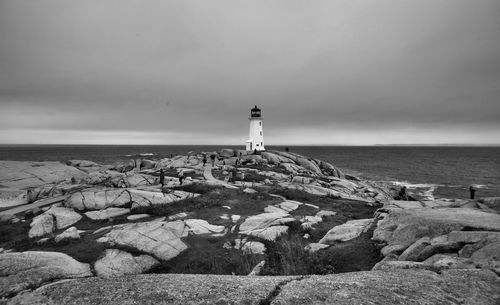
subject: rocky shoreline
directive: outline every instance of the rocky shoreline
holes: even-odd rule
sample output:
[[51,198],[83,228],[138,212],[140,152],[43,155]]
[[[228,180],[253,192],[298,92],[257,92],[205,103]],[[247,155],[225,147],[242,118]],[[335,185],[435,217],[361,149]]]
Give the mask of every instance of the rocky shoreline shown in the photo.
[[[127,164],[103,165],[83,160],[72,160],[65,163],[0,161],[0,223],[3,235],[0,239],[0,304],[129,304],[138,303],[191,304],[331,304],[392,304],[419,304],[423,303],[456,304],[498,304],[500,300],[500,198],[411,201],[393,200],[396,190],[348,175],[329,163],[289,152],[268,151],[257,154],[228,149],[217,152],[199,152],[157,160],[134,160]],[[62,202],[45,207],[28,209],[23,213],[9,216],[8,209],[13,206],[64,195]],[[165,172],[164,186],[159,185],[159,169]],[[179,273],[218,273],[204,275],[174,274]],[[212,167],[210,155],[216,156]]]

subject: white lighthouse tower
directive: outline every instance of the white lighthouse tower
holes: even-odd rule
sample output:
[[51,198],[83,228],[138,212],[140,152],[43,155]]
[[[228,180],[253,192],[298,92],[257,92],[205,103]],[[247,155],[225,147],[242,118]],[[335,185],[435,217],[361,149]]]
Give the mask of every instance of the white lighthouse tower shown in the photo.
[[262,123],[263,119],[261,115],[261,110],[255,106],[251,111],[251,117],[249,118],[250,122],[249,133],[249,140],[246,141],[246,151],[252,151],[256,150],[259,151],[265,151],[263,137],[263,127]]

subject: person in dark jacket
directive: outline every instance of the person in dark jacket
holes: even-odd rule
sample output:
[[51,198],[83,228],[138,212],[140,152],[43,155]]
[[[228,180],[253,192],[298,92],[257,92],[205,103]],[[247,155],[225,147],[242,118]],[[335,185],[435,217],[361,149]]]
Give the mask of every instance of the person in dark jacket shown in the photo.
[[400,198],[400,200],[404,200],[408,201],[408,197],[407,190],[406,186],[403,186],[399,192],[399,194],[398,194]]
[[472,184],[469,188],[470,194],[470,199],[475,199],[475,195],[476,189]]
[[163,169],[160,169],[159,178],[159,182],[161,185],[162,188],[164,185],[164,173]]

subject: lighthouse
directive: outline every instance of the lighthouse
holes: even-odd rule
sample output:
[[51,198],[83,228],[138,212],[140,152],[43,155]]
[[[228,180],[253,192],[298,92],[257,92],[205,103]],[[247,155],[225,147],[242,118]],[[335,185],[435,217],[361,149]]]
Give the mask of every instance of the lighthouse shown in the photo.
[[265,151],[264,145],[263,136],[263,127],[262,123],[263,119],[261,115],[261,110],[255,106],[251,111],[249,131],[249,140],[246,141],[246,151],[253,151],[255,150],[260,151]]

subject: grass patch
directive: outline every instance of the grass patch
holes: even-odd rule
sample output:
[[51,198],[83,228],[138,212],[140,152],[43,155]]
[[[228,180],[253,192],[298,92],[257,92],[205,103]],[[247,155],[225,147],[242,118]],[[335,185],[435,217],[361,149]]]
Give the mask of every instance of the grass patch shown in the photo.
[[176,186],[171,188],[171,189],[200,194],[207,194],[215,191],[219,191],[225,187],[213,185],[211,185],[204,183],[191,183],[193,184],[182,185]]
[[275,242],[265,242],[267,250],[266,264],[261,275],[285,275],[326,274],[370,270],[380,259],[380,253],[375,244],[370,239],[372,235],[374,226],[370,230],[359,237],[350,241],[344,242],[340,242],[326,249],[320,250],[314,253],[310,253],[303,248],[312,240],[307,241],[301,237],[301,233],[297,232],[292,229],[289,235],[281,237]]
[[[146,207],[140,207],[134,210],[134,213],[145,213],[157,216],[168,216],[183,212],[193,213],[191,218],[198,218],[206,220],[211,223],[220,224],[221,221],[219,217],[223,214],[235,214],[243,216],[253,215],[261,213],[267,205],[279,202],[279,199],[270,196],[266,193],[262,193],[248,194],[238,189],[230,189],[218,187],[209,187],[202,185],[185,186],[184,190],[189,189],[204,192],[201,196],[181,200],[168,205],[157,205]],[[229,209],[225,208],[224,206],[229,207]]]
[[239,250],[222,248],[224,243],[236,239],[235,235],[222,237],[194,236],[183,239],[190,247],[190,248],[171,260],[163,263],[150,273],[178,273],[201,274],[225,274],[246,275],[252,271],[253,267],[263,260],[264,255],[246,254]]

